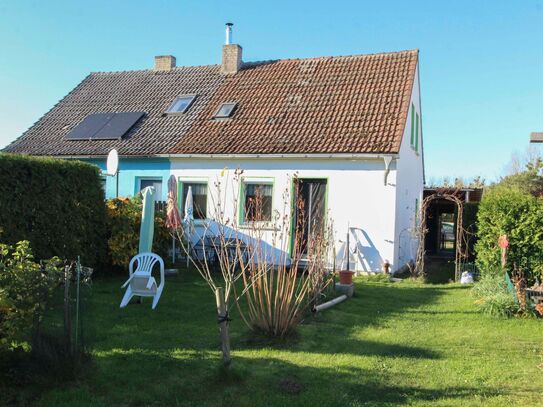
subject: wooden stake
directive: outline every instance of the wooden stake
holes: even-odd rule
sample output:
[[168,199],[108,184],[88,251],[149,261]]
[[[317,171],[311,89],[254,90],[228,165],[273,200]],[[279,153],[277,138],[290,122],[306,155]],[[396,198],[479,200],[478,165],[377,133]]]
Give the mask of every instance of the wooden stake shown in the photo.
[[215,291],[217,308],[219,324],[219,328],[223,363],[224,367],[228,368],[231,362],[230,349],[229,329],[228,324],[228,318],[227,309],[224,297],[224,291],[222,287],[218,287]]
[[68,352],[72,353],[72,342],[71,338],[72,332],[72,326],[70,304],[70,266],[66,265],[64,268],[64,326],[66,345]]

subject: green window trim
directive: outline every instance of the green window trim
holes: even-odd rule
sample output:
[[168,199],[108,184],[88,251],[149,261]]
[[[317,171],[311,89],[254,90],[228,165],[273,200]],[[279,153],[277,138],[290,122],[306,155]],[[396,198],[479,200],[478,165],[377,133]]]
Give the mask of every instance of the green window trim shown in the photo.
[[415,146],[415,151],[418,152],[419,140],[419,115],[417,112],[416,117],[416,129]]
[[[268,225],[273,219],[273,200],[275,189],[275,182],[274,178],[270,178],[266,177],[263,178],[259,177],[242,177],[240,181],[239,193],[238,208],[238,226],[257,224],[258,225]],[[246,212],[245,214],[246,194],[246,185],[254,185],[259,184],[271,186],[271,207],[270,220],[254,221],[245,221]]]
[[412,147],[414,144],[414,131],[415,119],[414,115],[415,113],[415,109],[414,104],[412,104],[411,109],[411,136],[410,143]]
[[197,218],[195,215],[194,222],[200,222],[209,219],[209,183],[207,178],[199,177],[179,177],[177,181],[178,183],[177,188],[177,192],[178,208],[180,212],[181,217],[183,218],[185,214],[185,201],[186,197],[184,193],[184,188],[186,184],[198,184],[205,185],[206,196],[205,211],[204,218]]

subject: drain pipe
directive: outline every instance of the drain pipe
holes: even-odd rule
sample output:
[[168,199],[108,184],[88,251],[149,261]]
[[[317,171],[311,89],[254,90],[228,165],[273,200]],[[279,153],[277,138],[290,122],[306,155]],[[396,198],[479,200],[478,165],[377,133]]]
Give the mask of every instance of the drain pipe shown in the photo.
[[383,156],[384,163],[385,165],[384,180],[384,184],[386,187],[387,183],[387,178],[390,171],[390,165],[392,161],[392,156]]
[[340,303],[344,301],[348,298],[347,295],[342,295],[338,297],[325,303],[319,305],[314,308],[314,311],[317,312],[322,311]]

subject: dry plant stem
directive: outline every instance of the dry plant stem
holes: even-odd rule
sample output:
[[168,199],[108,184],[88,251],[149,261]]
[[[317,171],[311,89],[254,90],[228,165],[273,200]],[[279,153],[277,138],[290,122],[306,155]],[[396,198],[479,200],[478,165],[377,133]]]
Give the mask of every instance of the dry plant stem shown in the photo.
[[[280,248],[280,260],[274,264],[263,250],[262,238],[262,230],[256,222],[251,223],[249,233],[254,241],[259,242],[248,249],[251,253],[249,265],[241,271],[245,274],[242,282],[252,284],[251,289],[245,289],[245,298],[248,305],[247,318],[251,327],[274,336],[284,336],[293,330],[301,319],[304,311],[320,297],[320,292],[331,280],[328,275],[325,256],[330,250],[331,233],[323,233],[328,229],[314,227],[312,235],[307,237],[307,242],[303,242],[304,219],[303,214],[304,202],[297,200],[294,207],[299,211],[293,230],[290,230],[291,218],[287,215],[275,214],[271,228],[273,230],[272,243]],[[250,210],[257,218],[261,218],[262,202],[257,193]],[[306,247],[306,253],[308,261],[302,274],[298,272],[302,247]],[[290,263],[287,261],[288,245],[288,236],[294,233],[294,241]],[[283,196],[284,205],[283,214],[289,213],[289,194],[286,190]]]
[[514,284],[519,307],[522,312],[526,311],[527,304],[526,297],[526,279],[523,270],[521,269],[515,264],[514,267],[513,275],[512,279]]
[[[303,214],[304,203],[295,192],[294,210],[297,216],[293,226],[291,200],[289,189],[284,190],[282,214],[278,211],[272,212],[272,217],[264,212],[262,191],[257,188],[256,195],[245,202],[245,207],[238,211],[239,202],[234,192],[232,196],[234,219],[225,218],[225,208],[228,195],[225,186],[230,182],[229,173],[215,182],[216,193],[211,194],[212,212],[211,220],[204,222],[198,233],[203,241],[212,236],[203,247],[203,259],[195,259],[185,241],[179,234],[180,246],[190,258],[191,262],[214,292],[220,287],[224,287],[224,301],[227,314],[232,303],[236,304],[241,317],[248,327],[275,336],[285,336],[297,326],[307,308],[317,302],[323,288],[332,281],[327,269],[327,258],[332,248],[332,226],[330,221],[326,227],[313,227],[310,235],[304,237],[305,220]],[[208,261],[209,249],[215,253],[220,273],[214,273]],[[232,179],[233,191],[240,185],[242,171],[236,170]],[[298,272],[304,247],[308,261],[302,274]],[[289,238],[293,234],[292,252],[289,257]],[[240,306],[240,299],[245,299],[247,305],[245,309]],[[244,214],[245,219],[237,219],[238,212]],[[266,236],[272,243],[271,247],[265,240]],[[265,236],[265,230],[272,231]],[[293,184],[298,185],[296,178]]]

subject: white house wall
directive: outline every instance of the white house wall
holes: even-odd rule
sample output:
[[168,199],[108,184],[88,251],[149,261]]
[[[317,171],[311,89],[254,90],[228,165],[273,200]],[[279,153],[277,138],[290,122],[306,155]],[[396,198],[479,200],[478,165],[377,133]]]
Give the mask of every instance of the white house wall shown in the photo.
[[[397,164],[398,175],[396,181],[397,194],[396,199],[396,220],[394,261],[398,268],[410,261],[415,259],[418,246],[418,241],[414,235],[417,210],[420,208],[422,198],[424,181],[424,168],[422,126],[422,118],[420,100],[419,71],[417,67],[410,106]],[[411,146],[411,111],[413,104],[420,117],[419,132],[419,147],[417,152]]]
[[[300,178],[327,178],[327,207],[329,216],[333,222],[338,261],[343,257],[348,224],[351,229],[350,243],[352,255],[351,260],[351,270],[362,271],[380,271],[384,260],[394,263],[395,220],[396,200],[396,174],[394,162],[388,177],[388,185],[384,186],[384,163],[382,158],[358,160],[318,159],[269,159],[261,158],[240,160],[200,159],[171,159],[171,172],[181,181],[208,181],[208,215],[211,211],[212,201],[209,195],[215,192],[215,182],[221,179],[221,187],[227,190],[225,210],[225,217],[230,219],[234,217],[233,201],[239,196],[240,185],[232,181],[234,169],[238,168],[243,170],[243,177],[272,180],[274,184],[273,197],[273,209],[284,215],[283,193],[291,190],[291,180],[294,173]],[[271,244],[271,231],[267,231],[264,238]],[[276,241],[275,246],[279,250],[280,243]],[[290,201],[285,211],[290,211]]]

